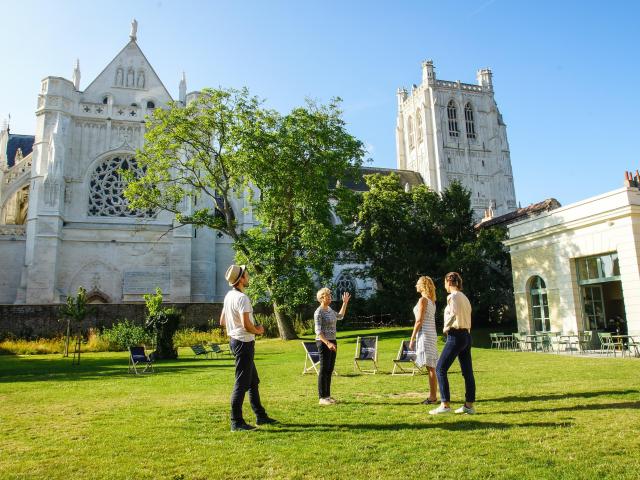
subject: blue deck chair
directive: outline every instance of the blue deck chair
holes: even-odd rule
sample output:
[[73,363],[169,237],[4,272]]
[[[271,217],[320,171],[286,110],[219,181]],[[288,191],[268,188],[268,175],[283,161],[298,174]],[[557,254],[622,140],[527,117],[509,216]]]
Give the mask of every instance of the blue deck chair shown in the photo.
[[[302,344],[305,351],[305,361],[302,374],[304,375],[313,371],[317,374],[319,373],[320,354],[317,345],[315,341],[303,341]],[[333,375],[338,375],[337,371],[334,367]]]
[[[377,354],[378,336],[364,337],[357,336],[356,349],[354,360],[354,367],[358,369],[361,373],[372,374],[376,374],[378,369],[377,362]],[[373,369],[364,369],[361,367],[359,362],[364,362],[370,360],[373,364]]]
[[[393,360],[394,364],[392,375],[414,375],[417,373],[424,373],[425,369],[416,365],[416,354],[415,350],[409,350],[410,340],[402,340],[396,359]],[[403,363],[407,366],[411,366],[408,368],[403,367]]]
[[[133,346],[129,348],[129,365],[128,372],[137,374],[135,375],[146,373],[154,373],[153,361],[145,352],[144,346]],[[138,368],[145,364],[145,369],[139,372]]]

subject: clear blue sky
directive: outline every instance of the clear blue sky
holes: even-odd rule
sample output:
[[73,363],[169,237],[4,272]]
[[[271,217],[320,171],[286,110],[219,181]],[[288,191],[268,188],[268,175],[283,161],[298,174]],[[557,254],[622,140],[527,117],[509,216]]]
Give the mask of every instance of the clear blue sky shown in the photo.
[[638,135],[640,62],[638,53],[640,2],[471,0],[445,1],[235,1],[113,0],[109,2],[3,0],[3,66],[0,78],[0,121],[11,114],[12,133],[32,134],[35,126],[34,113],[40,79],[49,75],[71,77],[74,60],[80,58],[83,89],[127,42],[132,17],[139,21],[138,43],[171,93],[176,98],[181,71],[186,71],[189,91],[209,86],[248,87],[252,93],[266,99],[267,105],[283,112],[311,97],[324,102],[335,95],[343,98],[348,129],[368,146],[374,166],[395,167],[396,88],[421,82],[421,60],[433,58],[438,78],[474,83],[476,69],[488,66],[494,71],[495,95],[508,129],[517,198],[523,206],[552,196],[566,204],[622,186],[623,171],[640,168],[633,139]]

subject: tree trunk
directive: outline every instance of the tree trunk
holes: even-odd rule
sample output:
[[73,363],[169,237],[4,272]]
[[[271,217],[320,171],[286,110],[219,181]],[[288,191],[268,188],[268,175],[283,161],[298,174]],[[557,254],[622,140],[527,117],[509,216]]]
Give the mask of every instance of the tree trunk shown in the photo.
[[273,302],[274,313],[276,317],[279,332],[281,339],[286,340],[293,340],[298,338],[293,325],[292,319],[280,308],[276,302]]

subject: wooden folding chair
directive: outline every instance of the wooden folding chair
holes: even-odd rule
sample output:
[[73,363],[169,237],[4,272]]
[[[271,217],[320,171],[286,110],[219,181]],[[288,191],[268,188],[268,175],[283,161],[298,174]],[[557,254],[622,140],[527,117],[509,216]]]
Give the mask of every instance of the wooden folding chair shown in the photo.
[[[354,367],[358,369],[361,373],[370,374],[376,374],[378,369],[377,362],[377,352],[378,336],[364,337],[357,336],[356,349],[354,360]],[[361,367],[359,362],[364,362],[370,360],[373,364],[373,369],[364,369]]]

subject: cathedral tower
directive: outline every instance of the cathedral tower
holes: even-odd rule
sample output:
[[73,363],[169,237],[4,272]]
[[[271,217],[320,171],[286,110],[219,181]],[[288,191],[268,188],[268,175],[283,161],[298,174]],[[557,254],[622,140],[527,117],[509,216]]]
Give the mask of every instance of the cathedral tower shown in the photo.
[[403,88],[398,89],[398,109],[396,133],[397,168],[419,172],[428,186],[441,193],[452,182],[457,180],[471,192],[471,205],[477,219],[482,218],[486,210],[490,209],[494,215],[501,215],[517,209],[506,126],[495,102],[491,69],[482,69],[477,72],[478,85],[436,79],[434,63],[429,60],[422,63],[422,85],[413,85],[409,92]]

